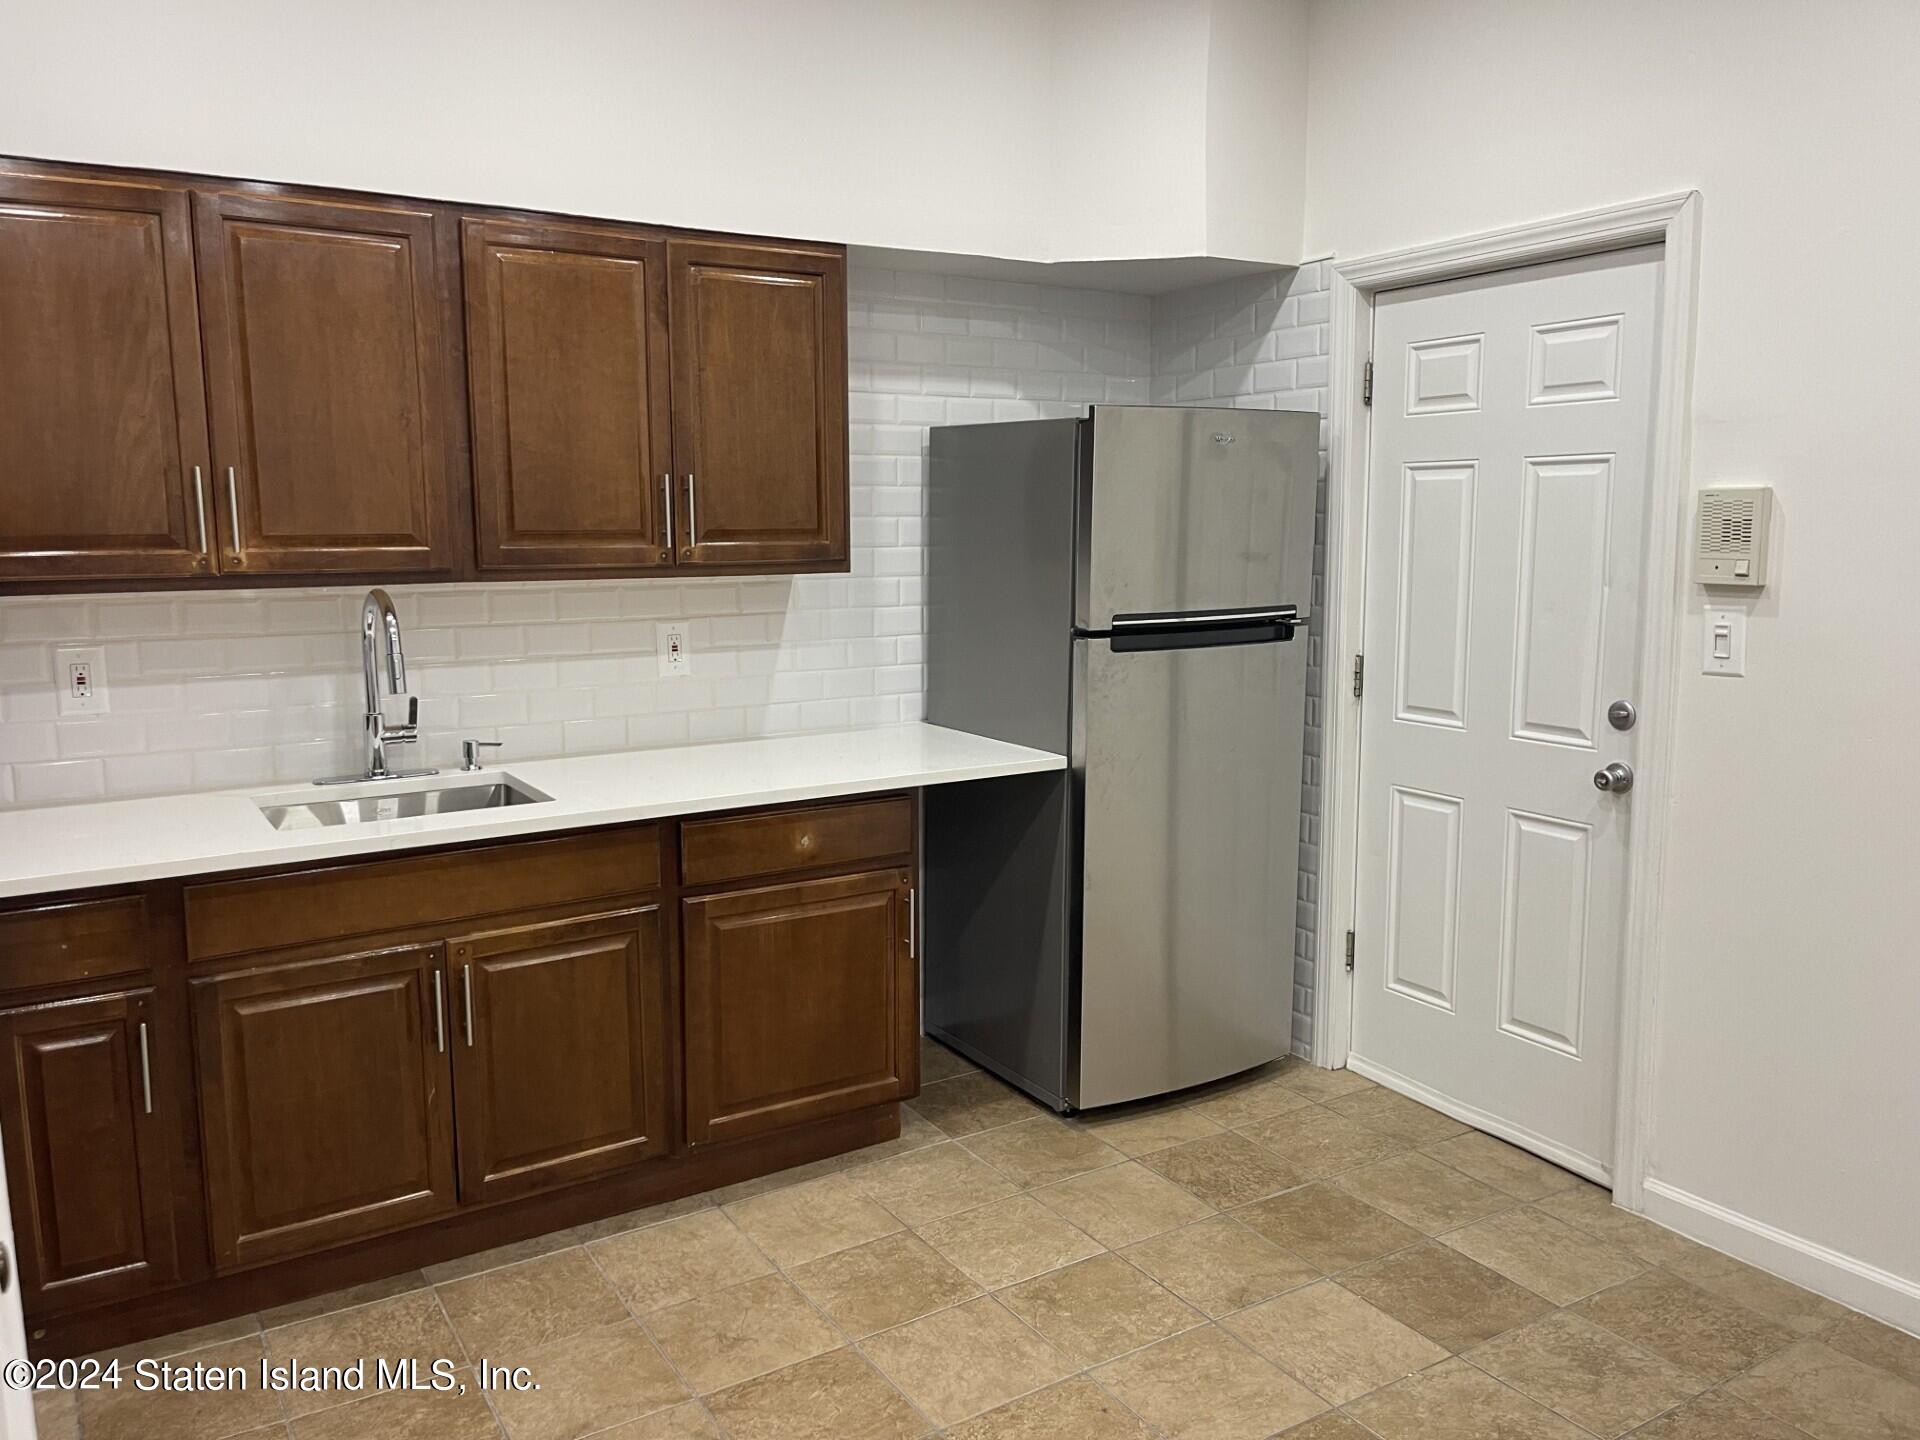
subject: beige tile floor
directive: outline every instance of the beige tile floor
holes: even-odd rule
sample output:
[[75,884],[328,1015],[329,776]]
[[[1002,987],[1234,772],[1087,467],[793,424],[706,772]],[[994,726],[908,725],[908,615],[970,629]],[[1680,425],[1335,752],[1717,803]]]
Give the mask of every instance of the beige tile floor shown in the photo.
[[961,1440],[1266,1440],[1549,1440],[1632,1435],[1644,1440],[1892,1440],[1920,1436],[1920,1341],[1610,1207],[1606,1192],[1353,1075],[1286,1062],[1179,1099],[1064,1122],[937,1046],[927,1047],[924,1094],[907,1110],[901,1139],[869,1150],[295,1306],[132,1347],[137,1354],[256,1365],[262,1355],[327,1363],[400,1354],[529,1365],[541,1390],[439,1397],[262,1394],[42,1397],[42,1436],[94,1440],[270,1440],[574,1440],[893,1440],[939,1433]]

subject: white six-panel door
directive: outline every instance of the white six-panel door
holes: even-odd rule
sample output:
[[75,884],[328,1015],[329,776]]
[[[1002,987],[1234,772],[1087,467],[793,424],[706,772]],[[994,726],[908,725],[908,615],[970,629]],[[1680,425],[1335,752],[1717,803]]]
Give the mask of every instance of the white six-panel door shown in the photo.
[[1376,301],[1367,541],[1356,960],[1350,1064],[1599,1179],[1610,1174],[1628,817],[1635,796],[1596,789],[1594,773],[1610,762],[1634,763],[1636,734],[1608,722],[1610,703],[1636,700],[1646,483],[1661,277],[1659,250],[1638,249],[1385,293]]

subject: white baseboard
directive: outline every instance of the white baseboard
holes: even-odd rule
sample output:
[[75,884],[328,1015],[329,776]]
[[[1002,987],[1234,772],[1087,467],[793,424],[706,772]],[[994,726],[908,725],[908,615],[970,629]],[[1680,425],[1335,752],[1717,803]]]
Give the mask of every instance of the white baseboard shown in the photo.
[[1386,1067],[1350,1052],[1345,1066],[1367,1078],[1482,1131],[1492,1134],[1596,1183],[1610,1187],[1611,1169],[1597,1158],[1578,1153],[1522,1127],[1445,1096]]
[[1670,1229],[1910,1333],[1920,1334],[1920,1284],[1757,1220],[1653,1178],[1644,1181],[1644,1215]]

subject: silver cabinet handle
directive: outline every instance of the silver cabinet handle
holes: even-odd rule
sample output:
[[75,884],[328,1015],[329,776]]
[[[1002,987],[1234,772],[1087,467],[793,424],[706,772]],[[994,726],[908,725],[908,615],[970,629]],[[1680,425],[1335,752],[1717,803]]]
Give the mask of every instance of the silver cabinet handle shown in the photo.
[[911,887],[907,891],[908,959],[916,959],[916,928],[915,903],[916,891]]
[[149,1038],[149,1028],[147,1022],[141,1021],[138,1027],[142,1080],[144,1113],[151,1115],[153,1111]]
[[665,550],[670,556],[676,548],[677,542],[674,521],[673,487],[671,473],[662,473],[662,489],[664,502],[665,538]]
[[193,468],[193,478],[197,511],[199,552],[204,558],[208,553],[208,541],[206,517],[206,506],[202,468],[196,464]]
[[229,504],[228,508],[233,552],[237,557],[244,553],[242,547],[235,467],[229,465],[226,469],[226,482]]
[[433,972],[435,1034],[437,1052],[444,1054],[446,1048],[445,1039],[443,979],[441,970],[437,966]]
[[695,477],[693,472],[688,472],[686,479],[688,502],[688,550],[697,544],[697,529],[695,487]]
[[465,1035],[467,1047],[471,1048],[474,1043],[474,1014],[472,980],[472,968],[470,963],[462,966],[463,978],[465,1021]]

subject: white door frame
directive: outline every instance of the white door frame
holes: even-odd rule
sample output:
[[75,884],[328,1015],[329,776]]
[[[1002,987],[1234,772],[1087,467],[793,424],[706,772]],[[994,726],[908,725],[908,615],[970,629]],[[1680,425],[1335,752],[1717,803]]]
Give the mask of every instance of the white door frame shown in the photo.
[[1660,952],[1660,903],[1672,790],[1673,716],[1687,588],[1682,538],[1688,529],[1691,377],[1701,199],[1698,192],[1687,192],[1332,265],[1327,590],[1331,615],[1325,658],[1323,872],[1317,949],[1324,978],[1316,987],[1314,1026],[1320,1065],[1345,1065],[1352,1037],[1352,978],[1332,962],[1345,953],[1345,931],[1355,924],[1359,820],[1359,704],[1352,695],[1352,657],[1362,651],[1370,433],[1362,390],[1377,297],[1384,290],[1649,244],[1663,246],[1662,316],[1647,498],[1648,534],[1638,693],[1641,765],[1630,822],[1626,925],[1623,934],[1614,1184],[1615,1201],[1633,1211],[1642,1208]]

